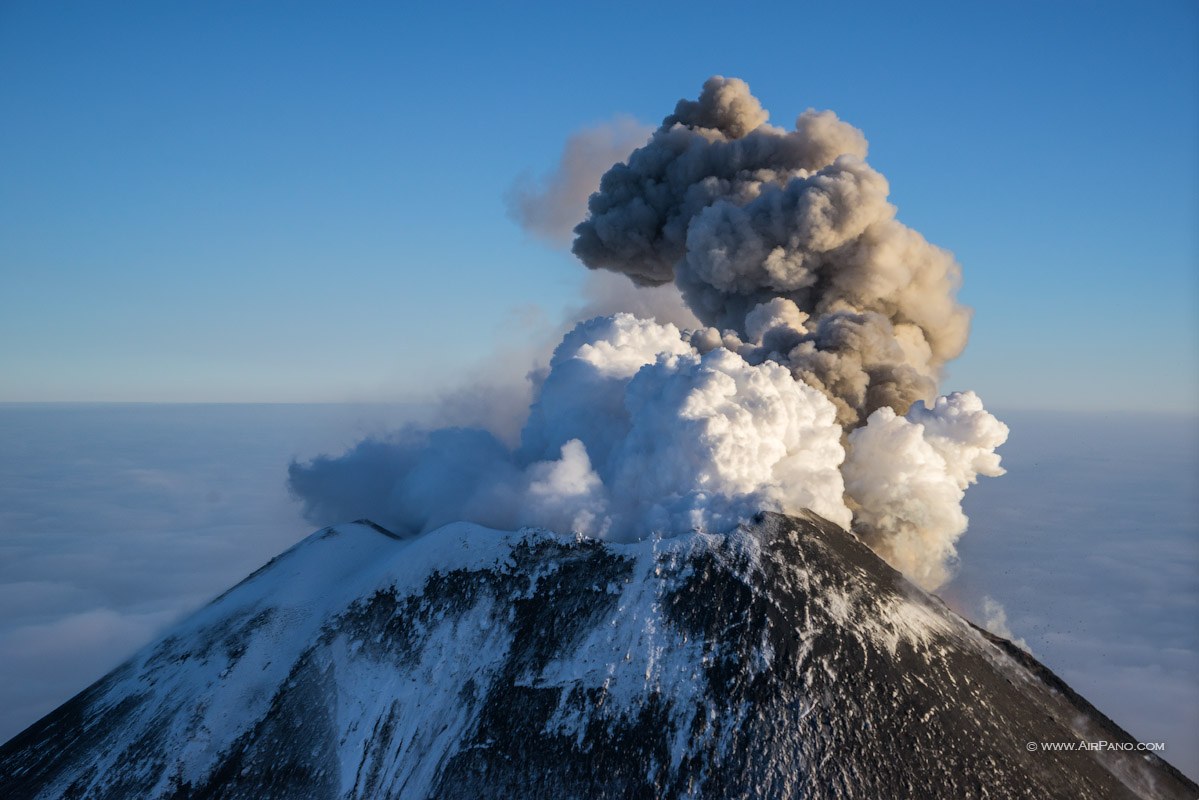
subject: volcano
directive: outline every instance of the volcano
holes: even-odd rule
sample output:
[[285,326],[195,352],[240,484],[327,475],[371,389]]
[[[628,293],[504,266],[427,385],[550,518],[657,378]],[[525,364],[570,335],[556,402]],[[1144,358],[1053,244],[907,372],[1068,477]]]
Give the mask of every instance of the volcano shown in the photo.
[[[620,544],[532,529],[504,533],[461,522],[405,539],[367,521],[324,528],[283,553],[0,749],[0,785],[8,798],[459,798],[801,797],[1046,798],[1197,797],[1199,787],[1137,742],[1022,650],[975,627],[893,570],[852,534],[815,515],[762,514],[726,535],[698,533]],[[1044,749],[1041,743],[1104,743],[1087,749]]]

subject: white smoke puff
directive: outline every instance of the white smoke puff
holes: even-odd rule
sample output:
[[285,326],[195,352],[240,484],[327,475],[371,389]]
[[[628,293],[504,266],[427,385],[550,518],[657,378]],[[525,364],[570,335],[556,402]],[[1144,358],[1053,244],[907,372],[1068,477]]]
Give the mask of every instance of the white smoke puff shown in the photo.
[[583,323],[570,332],[556,351],[524,435],[524,456],[550,461],[554,452],[574,441],[584,449],[608,491],[610,518],[582,532],[623,536],[729,526],[763,508],[791,511],[810,508],[844,525],[850,521],[838,468],[844,456],[833,406],[818,392],[793,380],[787,370],[771,362],[754,367],[723,347],[701,355],[677,328],[620,314]]
[[851,518],[843,499],[843,484],[838,467],[844,456],[833,407],[820,393],[793,380],[787,370],[769,362],[753,367],[731,351],[720,348],[707,353],[665,357],[639,371],[628,387],[627,405],[632,425],[614,458],[609,482],[613,497],[631,506],[627,514],[647,520],[657,530],[683,530],[693,527],[725,528],[761,509],[795,512],[807,508],[845,526]]
[[966,487],[982,475],[1002,475],[995,449],[1006,440],[1008,429],[984,409],[978,397],[971,391],[939,398],[931,410],[918,403],[906,417],[899,417],[888,407],[879,408],[868,419],[866,425],[849,434],[847,458],[842,470],[848,497],[854,510],[854,527],[885,560],[926,589],[936,589],[949,579],[956,556],[955,544],[969,523],[960,506]]
[[800,310],[793,301],[785,298],[776,298],[759,305],[746,314],[745,329],[750,341],[761,343],[770,332],[780,328],[793,331],[806,333],[806,324],[810,316]]
[[561,531],[585,531],[601,536],[607,533],[609,522],[607,516],[608,507],[607,494],[602,481],[593,469],[583,443],[576,438],[562,445],[560,458],[556,461],[538,462],[528,468],[528,483],[525,493],[525,513],[529,519],[544,527]]
[[1009,640],[1014,645],[1031,654],[1031,649],[1025,640],[1016,636],[1009,626],[1005,609],[1000,603],[989,596],[984,596],[982,602],[983,628],[991,633]]
[[520,457],[529,460],[553,460],[568,441],[576,438],[582,442],[593,464],[603,473],[616,443],[627,433],[628,415],[624,405],[624,389],[627,382],[642,367],[655,361],[660,354],[689,354],[692,349],[675,326],[641,319],[622,313],[583,322],[566,334],[551,358],[549,370],[532,405],[522,437]]
[[618,313],[611,316],[584,321],[570,331],[555,351],[551,364],[551,368],[572,359],[584,362],[594,367],[600,375],[616,377],[631,377],[644,365],[652,363],[661,355],[682,355],[690,352],[691,348],[683,339],[678,328],[672,324],[661,324],[651,320],[641,319],[627,313]]
[[291,468],[291,490],[305,501],[307,515],[319,522],[368,516],[406,533],[420,533],[457,518],[505,528],[528,525],[621,538],[700,529],[725,531],[762,508],[794,513],[807,507],[845,526],[851,521],[839,468],[844,456],[833,406],[821,393],[793,379],[785,368],[769,361],[755,366],[722,347],[701,355],[677,328],[621,314],[582,323],[567,335],[557,349],[525,427],[521,447],[513,453],[487,432],[457,429],[409,433],[386,441],[365,441],[340,458],[323,457]]
[[945,460],[948,475],[963,489],[976,482],[979,475],[993,477],[1003,475],[1005,471],[1000,465],[1001,457],[994,451],[1007,440],[1009,428],[984,409],[981,399],[971,390],[937,398],[932,408],[926,408],[923,403],[916,403],[906,416],[909,421],[923,426],[925,439]]

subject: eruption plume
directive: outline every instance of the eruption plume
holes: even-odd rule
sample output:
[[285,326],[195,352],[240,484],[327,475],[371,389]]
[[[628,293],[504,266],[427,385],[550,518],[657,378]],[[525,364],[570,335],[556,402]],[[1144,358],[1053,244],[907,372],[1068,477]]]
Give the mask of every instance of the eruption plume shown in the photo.
[[[583,321],[563,338],[538,386],[517,447],[509,448],[483,429],[408,430],[385,440],[367,440],[344,455],[291,466],[291,487],[315,522],[369,516],[413,535],[462,517],[498,527],[536,525],[622,539],[699,529],[726,531],[755,510],[812,511],[852,528],[893,565],[929,589],[950,577],[956,542],[967,526],[960,501],[977,476],[1003,474],[995,451],[1008,433],[971,391],[936,397],[942,367],[965,347],[971,314],[955,300],[961,272],[953,257],[898,221],[885,178],[866,164],[867,142],[861,132],[827,111],[804,111],[791,131],[777,128],[743,81],[713,76],[695,101],[681,100],[645,144],[603,173],[571,249],[586,266],[625,275],[641,287],[675,284],[700,327],[688,330],[623,313]],[[584,149],[577,139],[546,186],[577,195]],[[524,217],[535,230],[543,228],[531,199]]]
[[[829,112],[804,111],[791,132],[768,125],[766,112],[743,81],[716,77],[707,80],[698,101],[681,101],[646,145],[602,176],[599,191],[589,199],[589,217],[577,227],[573,251],[588,267],[619,272],[644,285],[676,281],[693,312],[705,324],[737,334],[729,345],[756,362],[769,358],[790,367],[794,375],[824,392],[836,404],[841,425],[854,428],[878,408],[889,407],[902,415],[917,400],[932,402],[942,365],[962,352],[968,335],[969,311],[955,301],[961,271],[951,256],[896,220],[886,179],[863,161],[868,148],[863,134]],[[772,329],[749,331],[745,320],[757,306],[779,299],[790,301],[798,312],[777,317]]]

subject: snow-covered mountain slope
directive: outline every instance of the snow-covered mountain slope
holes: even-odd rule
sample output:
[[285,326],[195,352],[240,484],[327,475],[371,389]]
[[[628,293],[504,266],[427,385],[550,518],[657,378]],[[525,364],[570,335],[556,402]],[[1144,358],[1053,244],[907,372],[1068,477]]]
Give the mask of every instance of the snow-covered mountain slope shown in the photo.
[[0,794],[7,798],[193,798],[952,797],[1197,797],[1197,786],[1154,755],[1132,751],[1028,752],[1027,742],[1134,741],[1031,658],[1007,643],[979,631],[901,577],[850,534],[816,516],[766,515],[728,536],[697,534],[618,545],[536,531],[505,533],[459,523],[404,541],[365,521],[326,529],[301,542],[0,749]]

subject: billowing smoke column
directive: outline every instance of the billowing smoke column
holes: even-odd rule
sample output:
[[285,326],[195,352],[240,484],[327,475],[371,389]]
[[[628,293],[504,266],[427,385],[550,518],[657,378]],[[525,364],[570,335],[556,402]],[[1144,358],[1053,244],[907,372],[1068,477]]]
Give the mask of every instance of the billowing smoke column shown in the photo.
[[[698,101],[681,101],[647,144],[604,175],[589,203],[590,217],[577,227],[573,251],[587,266],[621,272],[647,286],[676,281],[698,319],[737,337],[723,343],[757,361],[769,358],[789,366],[795,376],[820,389],[837,405],[839,421],[848,428],[858,425],[877,408],[890,407],[902,413],[917,400],[932,401],[941,365],[961,353],[968,335],[969,312],[954,300],[961,272],[951,256],[896,220],[886,179],[863,161],[868,146],[862,133],[829,112],[804,111],[792,132],[774,128],[744,81],[714,77],[707,82]],[[749,312],[772,300],[773,312],[767,319]]]
[[291,485],[312,518],[323,521],[369,516],[411,534],[464,518],[505,529],[531,524],[613,538],[638,538],[650,533],[729,528],[760,509],[811,509],[845,526],[851,521],[839,468],[845,456],[832,405],[817,391],[794,380],[784,367],[769,362],[754,366],[723,347],[700,354],[676,327],[621,314],[584,321],[568,334],[555,351],[515,452],[506,448],[490,433],[473,429],[411,430],[382,441],[369,439],[341,457],[291,465]]
[[774,127],[743,81],[714,77],[706,83],[698,101],[681,101],[645,145],[605,172],[576,233],[572,251],[588,266],[624,274],[643,287],[674,282],[703,328],[689,331],[624,314],[584,321],[564,337],[535,393],[518,447],[508,448],[487,431],[471,429],[408,430],[385,440],[367,440],[342,456],[291,465],[291,487],[315,522],[367,516],[414,534],[460,518],[503,528],[531,525],[617,538],[730,528],[756,510],[812,510],[859,533],[888,561],[925,587],[936,588],[948,578],[967,521],[960,507],[965,489],[981,475],[1002,475],[996,450],[1008,433],[971,392],[935,397],[941,368],[965,347],[970,313],[955,300],[960,274],[954,258],[896,220],[885,179],[865,163],[866,139],[830,112],[806,111],[790,132]]
[[923,587],[935,588],[948,580],[956,555],[954,544],[968,526],[961,505],[965,490],[979,475],[996,476],[1003,474],[995,449],[1006,440],[1008,429],[987,411],[974,393],[966,391],[939,398],[930,409],[918,401],[904,418],[887,406],[874,412],[865,425],[848,434],[848,456],[842,468],[847,495],[854,512],[854,526],[883,558]]

